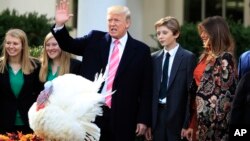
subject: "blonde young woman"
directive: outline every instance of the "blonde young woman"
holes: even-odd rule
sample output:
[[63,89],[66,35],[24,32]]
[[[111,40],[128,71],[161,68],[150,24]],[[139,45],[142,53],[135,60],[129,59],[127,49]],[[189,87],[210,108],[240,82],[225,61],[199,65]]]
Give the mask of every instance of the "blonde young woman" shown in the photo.
[[39,75],[40,81],[45,82],[49,80],[53,80],[56,77],[67,73],[71,73],[78,74],[80,69],[81,64],[80,61],[72,58],[71,57],[70,53],[65,52],[61,50],[59,46],[52,33],[48,33],[44,41],[44,47],[43,52],[41,58],[41,67]]
[[201,54],[199,62],[197,66],[194,71],[194,82],[192,86],[198,85],[198,87],[196,90],[192,91],[195,99],[195,103],[193,103],[192,118],[191,122],[190,127],[186,132],[186,136],[188,140],[211,141],[209,140],[217,141],[221,141],[228,140],[228,133],[230,113],[237,83],[237,71],[236,66],[235,59],[233,55],[234,47],[234,43],[227,23],[222,17],[218,16],[212,16],[214,17],[209,17],[203,21],[198,25],[198,29],[199,33],[204,45],[204,52]]
[[29,55],[29,50],[27,37],[24,31],[17,29],[11,29],[6,32],[3,43],[2,55],[0,59],[0,112],[0,133],[4,134],[7,132],[13,132],[20,131],[23,133],[32,133],[32,131],[29,127],[28,120],[28,111],[31,106],[35,101],[42,87],[41,83],[39,81],[39,65],[38,60],[33,59]]

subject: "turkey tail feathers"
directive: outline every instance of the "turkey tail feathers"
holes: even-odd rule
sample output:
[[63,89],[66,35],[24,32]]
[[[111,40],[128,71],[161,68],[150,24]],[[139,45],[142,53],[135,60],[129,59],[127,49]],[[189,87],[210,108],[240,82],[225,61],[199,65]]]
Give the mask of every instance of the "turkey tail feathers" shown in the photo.
[[109,92],[102,94],[98,93],[103,83],[106,79],[106,72],[95,75],[95,81],[91,81],[79,75],[70,74],[66,74],[57,77],[51,81],[53,88],[48,98],[49,102],[45,106],[44,108],[37,111],[37,104],[35,103],[33,104],[28,113],[30,126],[37,135],[47,140],[60,141],[84,141],[98,141],[100,137],[100,130],[98,126],[94,123],[96,116],[102,116],[103,112],[102,110],[102,106],[105,102],[105,97],[112,95],[114,92]]

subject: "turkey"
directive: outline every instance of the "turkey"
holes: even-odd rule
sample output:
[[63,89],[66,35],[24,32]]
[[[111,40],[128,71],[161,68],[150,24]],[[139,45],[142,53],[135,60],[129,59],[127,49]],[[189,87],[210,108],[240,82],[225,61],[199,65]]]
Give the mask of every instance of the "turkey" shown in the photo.
[[101,73],[93,82],[81,76],[72,74],[65,74],[58,77],[51,81],[46,82],[44,86],[44,90],[40,92],[36,102],[30,107],[28,114],[30,127],[34,132],[37,135],[47,141],[88,141],[92,141],[99,140],[100,136],[100,130],[97,125],[93,123],[97,115],[100,116],[102,115],[102,110],[101,106],[105,103],[105,99],[109,94],[99,94],[98,92],[103,81],[104,81],[104,77]]

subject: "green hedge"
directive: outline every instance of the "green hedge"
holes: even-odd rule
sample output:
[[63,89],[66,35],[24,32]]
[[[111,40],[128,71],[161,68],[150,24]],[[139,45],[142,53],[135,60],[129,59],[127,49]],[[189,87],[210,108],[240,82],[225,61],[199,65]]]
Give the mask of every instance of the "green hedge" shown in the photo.
[[39,47],[34,47],[30,48],[30,49],[29,52],[30,50],[30,55],[34,57],[39,58],[42,52],[43,46],[37,46]]
[[[38,47],[30,52],[34,56],[38,56],[38,53],[40,53],[41,47],[39,47],[43,44],[43,40],[46,35],[50,31],[52,19],[48,19],[45,15],[39,15],[36,12],[23,14],[21,15],[15,10],[11,11],[7,9],[0,13],[0,42],[2,46],[3,37],[8,29],[13,28],[19,28],[25,31],[28,37],[30,47]],[[192,23],[185,23],[181,28],[181,33],[180,37],[178,41],[183,47],[193,52],[198,56],[202,49],[202,43],[199,37],[197,30],[197,25]],[[239,22],[235,22],[231,20],[228,20],[229,26],[235,41],[236,48],[235,52],[236,58],[245,51],[250,49],[250,27],[245,27]],[[161,48],[159,43],[157,41],[155,34],[152,34],[151,37],[158,43],[158,47],[151,47],[152,52]]]
[[49,19],[45,16],[47,15],[38,15],[38,13],[34,12],[32,13],[20,14],[15,10],[9,11],[11,10],[7,9],[0,13],[0,43],[2,44],[5,33],[11,28],[19,28],[26,32],[29,42],[30,47],[39,46],[43,44],[43,40],[46,35],[49,32],[52,25],[51,23],[52,19]]
[[[185,48],[193,52],[198,56],[202,50],[202,42],[198,34],[197,27],[197,25],[192,23],[185,23],[185,24],[181,26],[181,34],[179,39],[178,40],[179,43]],[[240,23],[232,21],[228,21],[230,29],[230,30],[235,41],[235,53],[237,59],[244,51],[245,51],[250,49],[250,27],[245,27]],[[157,50],[161,48],[159,44],[158,43],[158,47],[153,47],[152,50],[153,51]],[[156,42],[157,40],[155,34],[152,34],[151,36]]]
[[197,55],[198,56],[203,49],[202,46],[202,42],[199,36],[197,28],[195,24],[189,23],[185,23],[182,27],[181,25],[181,30],[180,39],[179,37],[178,41],[182,46],[182,47],[186,48],[186,49],[191,51]]
[[238,57],[244,52],[248,50],[250,50],[250,27],[248,26],[249,27],[244,27],[241,23],[230,21],[229,20],[229,24],[231,32],[235,41],[235,46],[236,48],[235,53],[236,51],[236,56]]

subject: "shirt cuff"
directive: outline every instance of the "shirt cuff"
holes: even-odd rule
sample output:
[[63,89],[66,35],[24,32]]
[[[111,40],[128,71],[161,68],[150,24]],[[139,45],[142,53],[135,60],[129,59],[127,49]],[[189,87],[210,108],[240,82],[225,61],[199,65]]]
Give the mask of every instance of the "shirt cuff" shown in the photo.
[[53,29],[55,33],[63,28],[65,26],[55,26]]

